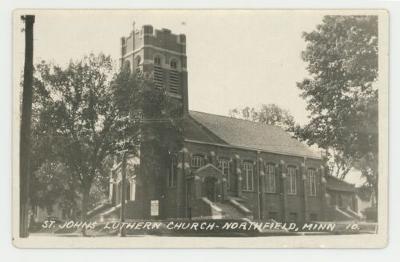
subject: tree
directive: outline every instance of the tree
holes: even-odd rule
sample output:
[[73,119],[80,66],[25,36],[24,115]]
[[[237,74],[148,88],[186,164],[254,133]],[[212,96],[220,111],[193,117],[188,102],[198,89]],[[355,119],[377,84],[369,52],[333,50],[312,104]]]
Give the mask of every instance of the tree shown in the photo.
[[263,104],[257,109],[252,107],[236,108],[229,111],[229,115],[232,117],[239,118],[256,122],[265,123],[265,124],[278,126],[283,128],[284,130],[292,132],[295,128],[295,124],[294,117],[286,110],[281,108],[275,104]]
[[49,123],[47,120],[50,116],[49,107],[51,103],[48,97],[49,93],[41,81],[39,81],[37,74],[34,79],[33,108],[32,115],[32,135],[31,184],[32,189],[30,193],[31,208],[39,207],[51,212],[54,204],[60,203],[66,213],[71,215],[69,218],[75,219],[78,209],[77,197],[79,193],[76,189],[77,187],[74,179],[70,174],[70,170],[66,165],[59,161],[56,153],[58,145],[57,142],[58,136],[54,129],[50,127]]
[[308,33],[304,32],[303,37],[307,43],[306,49],[302,53],[302,58],[307,64],[307,69],[310,75],[296,85],[303,91],[301,95],[307,102],[307,109],[309,113],[310,122],[305,126],[296,130],[296,135],[310,144],[315,144],[327,151],[331,166],[331,171],[343,180],[352,167],[357,167],[363,172],[371,186],[377,186],[378,166],[378,91],[375,84],[378,77],[378,21],[376,16],[325,16],[321,24],[313,31]]
[[61,163],[56,161],[46,161],[33,173],[34,177],[31,186],[35,189],[32,193],[31,202],[32,207],[39,207],[45,209],[49,212],[53,211],[54,205],[58,204],[58,208],[61,208],[68,217],[74,219],[77,211],[77,202],[76,191],[73,190],[73,180],[69,175],[68,167]]
[[[131,151],[137,149],[140,124],[140,106],[137,100],[139,96],[135,96],[143,82],[125,72],[118,73],[113,79],[113,67],[111,58],[102,54],[96,56],[92,54],[79,61],[71,61],[66,68],[43,62],[36,66],[35,90],[39,90],[35,95],[35,103],[37,146],[37,168],[47,160],[60,163],[67,168],[72,181],[71,185],[75,186],[81,197],[81,219],[85,221],[88,208],[90,192],[93,184],[98,178],[108,173],[102,171],[106,159],[120,149],[130,147]],[[128,76],[131,80],[129,86],[125,84]],[[126,99],[121,103],[120,99],[123,95]]]

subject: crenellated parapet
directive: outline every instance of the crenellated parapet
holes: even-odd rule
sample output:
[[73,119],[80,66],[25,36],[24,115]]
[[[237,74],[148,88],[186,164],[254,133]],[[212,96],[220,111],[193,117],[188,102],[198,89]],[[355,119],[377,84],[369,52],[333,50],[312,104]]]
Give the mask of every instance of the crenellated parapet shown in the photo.
[[[130,56],[135,54],[138,55],[143,55],[140,60],[136,60],[140,66],[142,65],[153,61],[153,56],[158,54],[165,60],[159,65],[163,67],[170,64],[168,62],[172,59],[177,59],[179,69],[185,71],[186,69],[186,36],[183,34],[174,34],[168,29],[153,29],[153,26],[149,25],[144,25],[139,29],[133,29],[129,36],[121,37],[121,59],[124,60]],[[140,52],[144,48],[148,48],[150,52]]]
[[168,29],[155,29],[150,25],[143,25],[140,29],[136,29],[134,24],[133,28],[129,36],[121,37],[121,50],[120,67],[123,69],[129,69],[131,73],[136,73],[143,76],[147,79],[153,80],[155,87],[163,89],[170,99],[177,100],[182,107],[182,113],[188,113],[188,83],[187,68],[186,45],[186,36],[183,34],[174,34]]

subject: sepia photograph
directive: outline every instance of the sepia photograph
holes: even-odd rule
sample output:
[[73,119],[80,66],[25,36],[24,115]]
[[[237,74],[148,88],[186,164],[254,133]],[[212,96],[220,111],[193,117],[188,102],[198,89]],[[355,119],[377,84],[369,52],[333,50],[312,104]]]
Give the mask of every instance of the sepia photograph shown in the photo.
[[13,219],[13,244],[22,248],[44,247],[49,248],[249,248],[381,248],[387,245],[388,182],[388,46],[389,14],[383,10],[79,10],[18,10],[13,11]]

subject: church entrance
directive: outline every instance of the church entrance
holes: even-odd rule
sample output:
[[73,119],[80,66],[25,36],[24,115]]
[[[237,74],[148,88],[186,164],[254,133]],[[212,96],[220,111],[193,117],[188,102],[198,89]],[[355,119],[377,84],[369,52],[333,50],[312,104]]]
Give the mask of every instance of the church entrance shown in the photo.
[[[192,177],[188,177],[188,183],[192,183],[192,185],[187,187],[187,193],[191,198],[195,200],[199,200],[202,198],[206,198],[212,202],[219,202],[225,200],[227,193],[228,188],[226,179],[224,179],[223,174],[220,169],[211,164],[207,164],[207,165],[200,168],[194,172]],[[189,203],[189,201],[186,202]]]
[[205,197],[207,197],[210,201],[215,202],[216,200],[216,187],[217,179],[214,177],[207,177],[204,179]]

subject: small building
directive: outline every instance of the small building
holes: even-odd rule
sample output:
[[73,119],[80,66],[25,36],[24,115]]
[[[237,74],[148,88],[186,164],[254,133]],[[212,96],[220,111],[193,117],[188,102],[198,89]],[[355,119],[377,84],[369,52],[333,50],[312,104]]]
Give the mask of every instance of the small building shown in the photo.
[[328,202],[328,206],[330,211],[328,217],[332,220],[336,221],[347,220],[358,220],[362,219],[362,215],[359,214],[358,209],[358,205],[356,193],[356,189],[355,185],[346,182],[335,177],[330,175],[326,175],[327,185],[327,193],[329,197]]

